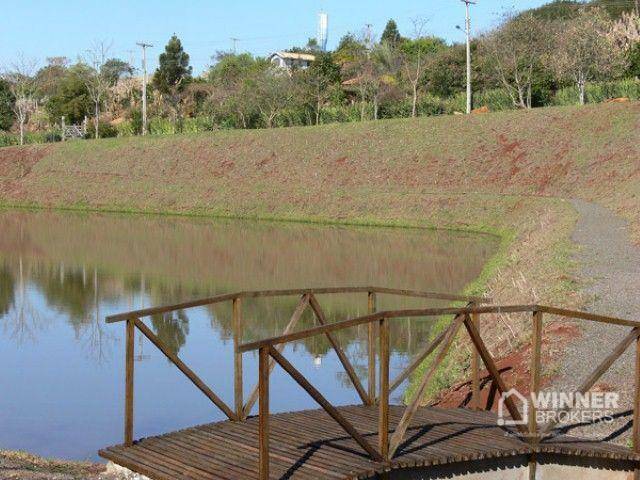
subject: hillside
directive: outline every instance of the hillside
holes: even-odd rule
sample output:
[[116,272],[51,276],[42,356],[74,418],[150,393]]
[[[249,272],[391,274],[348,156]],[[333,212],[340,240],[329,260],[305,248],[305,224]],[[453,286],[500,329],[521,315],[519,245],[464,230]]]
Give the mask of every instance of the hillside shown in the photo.
[[286,218],[296,217],[411,224],[467,224],[499,200],[499,195],[554,196],[596,199],[625,213],[637,224],[637,196],[640,191],[640,147],[638,143],[640,104],[631,103],[492,114],[467,118],[458,116],[255,131],[223,131],[212,134],[114,139],[29,147],[0,149],[0,202],[15,204],[133,210]]

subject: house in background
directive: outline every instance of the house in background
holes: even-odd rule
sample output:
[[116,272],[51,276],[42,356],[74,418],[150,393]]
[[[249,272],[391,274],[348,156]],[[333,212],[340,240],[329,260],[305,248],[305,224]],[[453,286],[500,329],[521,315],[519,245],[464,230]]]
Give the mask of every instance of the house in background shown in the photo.
[[315,60],[315,55],[303,53],[298,53],[282,51],[273,53],[268,58],[271,64],[277,67],[289,70],[292,70],[297,68],[302,69],[307,69]]

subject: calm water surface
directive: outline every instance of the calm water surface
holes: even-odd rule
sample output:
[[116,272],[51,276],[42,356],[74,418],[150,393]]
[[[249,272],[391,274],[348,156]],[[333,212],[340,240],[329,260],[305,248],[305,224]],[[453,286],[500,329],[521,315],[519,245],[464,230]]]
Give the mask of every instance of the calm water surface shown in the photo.
[[[401,288],[459,292],[476,277],[497,246],[495,239],[486,236],[412,230],[376,229],[157,217],[15,211],[0,211],[0,388],[0,448],[25,450],[42,455],[73,459],[97,459],[98,448],[122,442],[124,382],[124,324],[105,325],[104,316],[118,312],[242,290],[373,284]],[[136,383],[135,434],[137,438],[222,419],[223,415],[138,332],[136,339]],[[146,319],[146,323],[229,405],[233,404],[231,309],[229,303]],[[359,400],[333,351],[323,338],[314,338],[287,345],[285,356],[335,404],[352,404]],[[244,300],[245,342],[279,334],[284,330],[298,298]],[[429,334],[429,322],[422,318],[392,323],[392,377],[404,367]],[[311,398],[278,368],[272,374],[271,407],[274,412],[316,407]],[[318,297],[331,322],[366,313],[366,295]],[[366,326],[339,333],[340,342],[366,385]],[[253,387],[257,376],[257,355],[245,354],[244,378],[246,396]],[[437,305],[428,302],[379,296],[380,309]],[[297,327],[301,329],[314,325],[314,318],[306,313]],[[401,401],[402,389],[398,389],[394,401]]]

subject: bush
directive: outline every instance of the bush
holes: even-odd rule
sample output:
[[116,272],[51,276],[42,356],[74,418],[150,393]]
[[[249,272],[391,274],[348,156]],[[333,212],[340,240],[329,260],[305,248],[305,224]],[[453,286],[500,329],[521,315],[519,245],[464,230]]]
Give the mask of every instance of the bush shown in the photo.
[[[633,79],[627,79],[614,82],[604,82],[587,84],[585,93],[587,103],[600,103],[613,98],[627,97],[633,100],[640,100],[640,81]],[[571,86],[560,89],[556,92],[552,104],[562,106],[579,104],[579,94],[577,86]]]
[[443,102],[444,113],[451,114],[455,112],[466,112],[466,92],[460,92],[452,97],[447,98]]
[[486,105],[492,112],[496,111],[511,110],[515,108],[512,99],[506,91],[502,89],[491,89],[475,94],[474,101],[474,107],[478,108]]
[[[118,136],[118,129],[113,125],[109,123],[105,122],[99,122],[99,138],[110,138]],[[86,139],[91,139],[95,138],[95,126],[93,122],[89,122],[85,136]]]
[[18,136],[14,134],[6,132],[0,131],[0,147],[5,147],[14,145],[18,145],[19,141]]

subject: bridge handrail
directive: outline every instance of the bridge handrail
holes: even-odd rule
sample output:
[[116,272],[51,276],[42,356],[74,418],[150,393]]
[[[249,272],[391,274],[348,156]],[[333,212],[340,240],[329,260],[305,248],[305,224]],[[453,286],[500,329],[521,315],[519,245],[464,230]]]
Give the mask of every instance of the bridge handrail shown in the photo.
[[289,343],[295,341],[378,321],[382,319],[390,319],[420,317],[439,317],[445,315],[496,314],[517,313],[532,313],[539,312],[552,314],[564,317],[639,328],[640,322],[613,317],[594,314],[582,311],[564,309],[542,305],[509,305],[503,306],[431,308],[427,309],[412,309],[388,311],[382,311],[326,325],[315,327],[284,335],[276,336],[239,345],[239,351],[244,352],[258,350],[263,347]]
[[[579,386],[577,393],[587,393],[622,354],[635,343],[637,357],[635,373],[636,385],[633,421],[633,450],[640,454],[640,322],[626,319],[538,304],[520,305],[480,305],[491,301],[487,298],[367,286],[237,292],[174,305],[134,311],[108,317],[108,323],[126,321],[125,446],[133,445],[133,406],[134,334],[137,328],[200,390],[232,421],[245,421],[257,401],[259,406],[259,479],[269,479],[269,376],[275,365],[280,365],[375,461],[389,461],[399,448],[429,384],[450,350],[459,331],[464,326],[472,344],[471,373],[471,406],[480,410],[480,363],[485,364],[490,380],[498,392],[506,393],[508,388],[480,333],[481,316],[488,314],[530,314],[532,323],[530,377],[530,392],[540,392],[543,316],[547,314],[632,328],[628,334]],[[232,300],[234,363],[234,407],[230,407],[219,397],[141,321],[143,317]],[[325,334],[365,405],[377,405],[379,410],[378,446],[374,446],[283,356],[286,343],[311,337]],[[398,318],[435,317],[454,316],[448,326],[419,352],[405,369],[391,381],[389,374],[390,351],[389,346],[390,325]],[[242,299],[300,295],[300,300],[282,335],[242,344]],[[368,382],[366,390],[333,332],[367,324],[368,328]],[[369,314],[329,324],[316,294],[367,293]],[[389,394],[403,383],[431,353],[435,357],[420,378],[418,385],[399,423],[389,431]],[[467,302],[465,307],[428,308],[376,311],[376,294],[383,294]],[[258,382],[245,404],[243,392],[242,353],[259,350]],[[532,404],[528,421],[516,426],[532,445],[541,441],[556,427],[554,422],[538,425]],[[294,332],[295,328],[306,308],[311,308],[320,326]],[[511,397],[506,395],[503,402],[512,418],[519,421],[522,417]],[[375,386],[379,375],[379,389]]]
[[125,321],[132,318],[141,318],[191,308],[206,306],[233,300],[239,298],[250,298],[292,296],[310,294],[323,295],[321,294],[374,293],[439,300],[472,302],[480,304],[490,303],[491,299],[486,297],[468,296],[436,292],[421,291],[404,289],[396,289],[372,286],[348,286],[344,287],[270,290],[243,291],[218,295],[206,298],[189,301],[176,304],[137,310],[106,316],[106,323],[115,323]]

